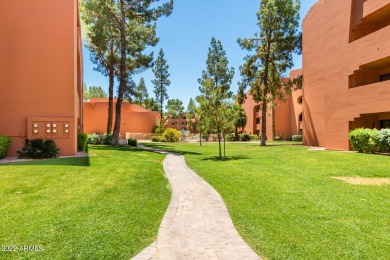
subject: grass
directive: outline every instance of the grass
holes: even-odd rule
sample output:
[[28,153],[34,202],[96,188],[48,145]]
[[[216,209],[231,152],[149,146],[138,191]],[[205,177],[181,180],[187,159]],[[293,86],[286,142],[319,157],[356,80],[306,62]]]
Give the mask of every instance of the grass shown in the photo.
[[240,234],[259,255],[269,259],[389,259],[390,253],[390,186],[354,186],[332,178],[334,176],[353,176],[390,178],[390,157],[341,152],[319,151],[309,151],[307,147],[299,146],[290,146],[278,143],[263,148],[256,144],[249,144],[227,143],[227,159],[219,160],[216,156],[218,152],[217,144],[204,144],[203,148],[196,144],[147,144],[159,148],[181,152],[185,156],[187,164],[216,189],[224,199],[234,223]]
[[[89,146],[89,158],[56,159],[4,165],[0,165],[0,243],[1,247],[0,259],[128,259],[147,247],[156,239],[159,226],[170,199],[170,186],[164,175],[161,163],[165,156],[133,148],[124,147],[116,148],[104,146]],[[42,252],[3,252],[6,246],[35,246],[39,251],[39,246],[44,247]]]

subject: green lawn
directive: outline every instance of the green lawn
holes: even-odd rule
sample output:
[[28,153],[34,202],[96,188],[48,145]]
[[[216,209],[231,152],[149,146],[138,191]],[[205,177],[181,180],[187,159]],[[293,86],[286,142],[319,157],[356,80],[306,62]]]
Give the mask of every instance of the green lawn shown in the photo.
[[260,148],[258,144],[249,144],[227,143],[227,159],[223,161],[217,159],[217,144],[205,144],[202,148],[197,144],[147,144],[158,148],[179,151],[184,155],[188,165],[215,188],[221,195],[226,203],[234,223],[239,232],[255,251],[263,257],[271,259],[389,259],[390,253],[390,186],[353,186],[330,177],[337,176],[390,177],[390,157],[340,152],[320,151],[309,151],[307,147],[299,146],[274,145]]
[[[113,148],[105,146],[89,146],[89,158],[56,159],[9,165],[0,165],[0,244],[3,248],[0,252],[0,259],[129,259],[151,243],[156,239],[159,226],[168,205],[171,193],[169,183],[164,175],[161,163],[165,156],[133,148]],[[3,252],[5,245],[14,246],[34,245],[43,247],[43,252]]]

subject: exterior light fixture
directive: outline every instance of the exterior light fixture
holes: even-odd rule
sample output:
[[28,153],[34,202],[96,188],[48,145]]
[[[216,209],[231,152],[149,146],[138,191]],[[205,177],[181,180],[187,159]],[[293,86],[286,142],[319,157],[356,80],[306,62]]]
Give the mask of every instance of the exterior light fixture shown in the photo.
[[51,124],[50,124],[45,125],[49,128],[50,126],[51,128]]
[[37,134],[38,132],[37,128],[36,130],[35,128],[34,133]]
[[56,124],[51,125],[55,128],[56,126],[57,128],[57,124]]
[[38,124],[34,124],[33,127],[36,128],[38,127]]
[[68,128],[69,126],[69,124],[65,124],[65,128]]
[[58,131],[55,129],[53,129],[53,133],[56,133]]
[[70,131],[67,129],[65,129],[65,133],[68,133]]
[[50,133],[52,131],[49,129],[47,129],[47,133]]

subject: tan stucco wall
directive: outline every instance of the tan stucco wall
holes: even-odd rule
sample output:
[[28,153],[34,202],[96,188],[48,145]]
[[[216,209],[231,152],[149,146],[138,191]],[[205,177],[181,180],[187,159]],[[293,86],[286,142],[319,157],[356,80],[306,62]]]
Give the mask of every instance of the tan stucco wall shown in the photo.
[[[123,138],[126,136],[126,132],[133,133],[153,133],[160,117],[159,113],[154,111],[149,111],[137,105],[126,102],[122,102],[121,127],[120,133]],[[108,99],[92,99],[89,101],[84,103],[83,107],[84,117],[84,133],[106,133],[108,116]],[[114,100],[114,107],[113,126],[115,122],[115,110],[116,100]]]
[[[375,66],[383,66],[379,73],[390,73],[390,26],[386,26],[355,40],[350,35],[365,11],[361,8],[370,8],[370,17],[384,20],[379,15],[385,15],[385,20],[390,20],[390,14],[386,11],[390,5],[390,1],[378,1],[374,0],[360,1],[319,0],[311,9],[303,22],[303,73],[304,77],[303,98],[303,118],[304,123],[303,136],[304,144],[324,146],[329,149],[336,149],[345,150],[349,149],[348,135],[350,123],[363,114],[378,113],[390,111],[390,81],[381,82],[350,88],[349,80],[351,75],[363,68],[367,68],[377,63]],[[376,62],[383,59],[380,65]],[[368,28],[365,24],[362,28]],[[361,24],[365,20],[360,20]]]
[[28,1],[20,0],[0,0],[0,69],[1,73],[0,88],[0,134],[12,137],[13,141],[9,155],[14,156],[28,135],[28,117],[35,117],[45,118],[49,121],[53,119],[57,121],[71,119],[71,128],[67,139],[55,139],[61,150],[61,155],[74,155],[77,151],[77,142],[76,137],[78,125],[78,118],[82,119],[79,107],[82,94],[82,66],[81,43],[79,36],[78,9],[78,0],[63,1],[41,0]]

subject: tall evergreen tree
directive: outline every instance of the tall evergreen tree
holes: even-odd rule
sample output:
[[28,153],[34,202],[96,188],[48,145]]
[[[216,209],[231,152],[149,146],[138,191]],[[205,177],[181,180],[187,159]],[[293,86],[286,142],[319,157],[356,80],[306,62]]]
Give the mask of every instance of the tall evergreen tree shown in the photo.
[[301,34],[299,31],[299,13],[300,5],[299,0],[262,0],[260,3],[260,8],[257,14],[258,21],[257,23],[260,29],[260,33],[251,38],[238,39],[239,46],[244,49],[251,52],[245,59],[245,63],[241,68],[242,82],[240,100],[241,101],[246,86],[250,87],[250,91],[256,103],[261,103],[262,118],[261,143],[262,147],[266,145],[266,124],[267,112],[269,105],[274,103],[283,85],[281,78],[285,71],[293,66],[292,53],[299,53],[301,49]]
[[84,0],[89,9],[94,17],[110,25],[119,47],[117,52],[119,57],[118,74],[119,84],[117,96],[115,121],[113,135],[113,145],[119,145],[119,135],[121,123],[121,109],[126,87],[128,87],[127,80],[132,75],[149,66],[152,60],[152,54],[143,54],[143,51],[149,46],[155,46],[157,42],[155,21],[162,16],[169,16],[173,8],[173,0],[158,6],[159,0]]
[[88,100],[92,98],[107,98],[107,93],[101,88],[103,87],[97,86],[92,86],[90,87],[85,87],[84,92],[84,100]]
[[141,77],[141,78],[138,85],[136,89],[135,97],[135,101],[134,103],[145,108],[145,102],[148,98],[149,100],[149,95],[147,90],[145,82],[143,77]]
[[184,108],[183,103],[181,100],[177,99],[170,99],[169,101],[168,99],[167,105],[166,107],[168,116],[172,117],[172,119],[176,119],[176,120],[184,115]]
[[[220,41],[216,41],[214,37],[211,40],[211,45],[209,48],[208,55],[206,63],[207,67],[202,73],[202,77],[198,79],[200,94],[197,99],[200,105],[200,109],[207,112],[208,121],[210,125],[216,132],[218,136],[219,150],[219,157],[222,158],[221,143],[221,136],[226,120],[225,115],[226,108],[224,103],[232,97],[232,92],[230,91],[230,87],[234,73],[234,67],[228,68],[228,60],[226,54]],[[206,116],[206,113],[202,114]]]
[[196,104],[192,98],[191,97],[187,106],[187,116],[188,130],[191,131],[192,129],[192,120],[196,119],[195,118],[197,108]]
[[169,97],[167,93],[167,87],[170,86],[170,81],[169,79],[170,75],[168,71],[169,70],[169,66],[166,61],[164,57],[164,53],[162,49],[160,49],[157,59],[155,62],[155,67],[154,65],[153,72],[156,78],[151,82],[154,84],[154,88],[155,100],[157,101],[160,114],[160,127],[162,127],[163,121],[163,113],[164,103]]

